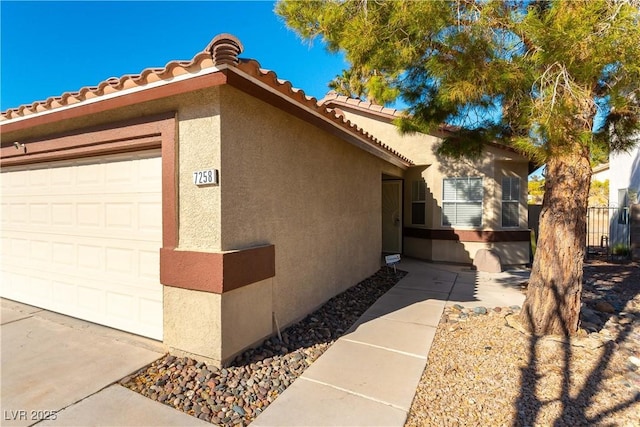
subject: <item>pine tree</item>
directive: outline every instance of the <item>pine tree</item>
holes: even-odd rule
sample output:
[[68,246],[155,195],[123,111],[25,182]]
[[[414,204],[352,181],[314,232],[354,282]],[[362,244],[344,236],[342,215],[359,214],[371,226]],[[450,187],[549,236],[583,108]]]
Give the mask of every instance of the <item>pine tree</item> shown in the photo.
[[513,1],[503,0],[401,1],[334,0],[301,2],[280,1],[275,11],[306,40],[321,36],[331,51],[343,51],[353,70],[376,70],[378,77],[365,82],[365,88],[373,98],[387,100],[382,94],[392,89],[409,105],[409,115],[398,122],[403,132],[435,130],[442,122],[461,124],[459,131],[445,140],[439,152],[449,155],[478,155],[487,141],[496,141],[513,146],[540,164],[546,164],[545,188],[538,244],[523,310],[525,327],[537,334],[575,334],[578,328],[585,244],[585,222],[591,174],[591,154],[628,149],[633,143],[632,135],[640,130],[640,3],[636,0]]

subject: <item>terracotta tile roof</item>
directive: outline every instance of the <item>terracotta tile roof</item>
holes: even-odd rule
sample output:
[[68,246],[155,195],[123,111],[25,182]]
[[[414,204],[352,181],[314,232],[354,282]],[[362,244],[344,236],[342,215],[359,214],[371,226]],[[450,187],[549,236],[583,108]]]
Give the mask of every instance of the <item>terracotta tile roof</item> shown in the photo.
[[191,61],[171,61],[162,68],[148,68],[137,74],[128,74],[119,78],[111,77],[95,86],[86,86],[75,92],[66,92],[59,96],[50,97],[45,100],[39,101],[9,109],[1,113],[0,122],[39,113],[74,104],[127,89],[142,87],[154,82],[172,79],[180,75],[196,73],[204,69],[213,67],[213,61],[211,55],[207,52],[200,52]]
[[345,105],[358,110],[374,113],[377,115],[385,116],[392,119],[403,116],[404,114],[403,110],[394,109],[371,103],[370,102],[337,94],[335,91],[329,91],[322,100],[317,102],[321,105],[329,105],[338,104]]
[[[184,76],[188,78],[192,75],[210,72],[213,73],[225,70],[235,71],[239,75],[245,74],[261,82],[298,105],[314,111],[326,121],[359,138],[375,149],[380,150],[397,159],[407,166],[412,165],[412,161],[397,152],[360,127],[346,119],[332,109],[317,102],[316,98],[305,95],[304,91],[293,87],[289,81],[280,79],[273,71],[263,69],[256,60],[238,58],[238,54],[244,49],[238,39],[228,34],[222,34],[215,37],[209,44],[205,50],[197,54],[190,61],[172,61],[161,68],[148,68],[137,74],[129,74],[118,78],[112,77],[95,86],[84,87],[75,92],[66,92],[61,95],[6,110],[0,114],[0,125],[5,122],[20,118],[26,119],[30,116],[93,100],[130,89],[143,88],[157,82],[169,82],[177,77]],[[391,109],[380,109],[385,112]]]
[[[365,101],[340,95],[333,91],[326,93],[326,96],[317,103],[332,108],[339,116],[345,116],[339,107],[342,106],[375,115],[389,121],[402,116],[407,113],[403,110],[388,108]],[[437,130],[441,133],[437,133],[433,136],[445,137],[448,133],[460,130],[459,126],[442,123]],[[496,142],[490,142],[488,145],[526,157],[524,153],[510,146]],[[542,166],[530,161],[529,166],[530,171],[540,166]]]
[[[325,105],[328,107],[334,107],[339,114],[342,114],[338,106],[343,106],[375,115],[389,120],[393,120],[397,118],[402,117],[408,113],[404,110],[389,108],[358,99],[349,97],[342,95],[338,95],[335,91],[331,91],[326,94],[324,98],[317,102],[321,105]],[[443,123],[439,126],[438,130],[442,132],[454,131],[459,130],[459,127]]]

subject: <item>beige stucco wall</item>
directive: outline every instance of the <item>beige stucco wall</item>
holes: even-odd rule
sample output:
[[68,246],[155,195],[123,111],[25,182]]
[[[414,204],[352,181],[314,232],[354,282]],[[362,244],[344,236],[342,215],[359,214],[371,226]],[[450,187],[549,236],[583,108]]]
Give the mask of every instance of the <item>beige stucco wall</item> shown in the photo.
[[164,342],[174,353],[195,356],[200,359],[205,359],[213,364],[219,365],[223,364],[247,347],[259,343],[264,337],[273,333],[272,314],[272,294],[274,277],[222,294],[210,293],[165,286],[163,295],[165,307],[164,316]]
[[435,151],[440,139],[435,136],[419,133],[413,133],[401,134],[396,126],[387,120],[374,117],[366,113],[350,109],[341,106],[339,107],[347,119],[357,124],[373,135],[378,139],[413,161],[416,165],[429,165],[437,162]]
[[530,257],[530,242],[520,241],[522,242],[500,242],[491,244],[490,248],[495,250],[499,256],[503,265],[518,265],[529,264],[531,260]]
[[172,351],[206,358],[214,364],[219,364],[222,359],[222,350],[221,295],[217,294],[164,286],[163,296],[164,300],[164,336],[163,341]]
[[[229,87],[221,89],[222,129],[221,180],[222,201],[221,242],[224,251],[264,244],[275,244],[276,274],[272,282],[272,307],[282,327],[302,317],[335,295],[375,272],[379,267],[381,247],[381,177],[384,170],[400,175],[401,171],[356,147],[282,111]],[[255,298],[246,300],[246,313],[260,309],[265,302],[259,298],[256,287]]]
[[272,314],[273,306],[273,284],[274,278],[271,278],[222,294],[222,343],[221,347],[223,362],[227,361],[247,347],[258,343],[266,336],[270,335],[274,331]]
[[178,121],[179,218],[179,249],[209,252],[221,251],[220,230],[221,226],[220,199],[220,186],[196,186],[193,182],[193,172],[208,169],[220,169],[220,134],[219,87],[214,87],[205,97],[190,99],[188,103],[180,104],[178,111]]
[[[528,171],[528,160],[516,153],[493,146],[487,146],[481,157],[477,159],[462,158],[458,159],[444,157],[437,154],[436,149],[440,139],[434,136],[421,134],[400,134],[394,124],[382,118],[378,118],[367,113],[341,106],[340,108],[348,119],[365,128],[383,142],[413,160],[416,165],[404,173],[404,226],[429,229],[451,229],[442,225],[443,179],[451,177],[483,177],[483,201],[481,230],[520,230],[527,229],[527,207],[526,202]],[[407,255],[437,261],[471,263],[478,249],[493,248],[500,253],[503,264],[529,264],[528,242],[508,242],[486,243],[445,241],[405,237],[403,243],[403,252]],[[503,228],[501,224],[502,218],[502,180],[504,176],[520,177],[520,225],[516,228]],[[426,199],[426,225],[412,225],[411,213],[412,181],[424,180],[427,186]],[[455,227],[460,230],[476,230],[472,227]]]
[[508,266],[528,264],[530,262],[529,255],[530,248],[528,242],[494,242],[490,243],[443,240],[423,239],[411,237],[404,237],[404,253],[409,256],[438,262],[467,264],[472,263],[478,250],[483,249],[493,249],[499,256],[503,266]]

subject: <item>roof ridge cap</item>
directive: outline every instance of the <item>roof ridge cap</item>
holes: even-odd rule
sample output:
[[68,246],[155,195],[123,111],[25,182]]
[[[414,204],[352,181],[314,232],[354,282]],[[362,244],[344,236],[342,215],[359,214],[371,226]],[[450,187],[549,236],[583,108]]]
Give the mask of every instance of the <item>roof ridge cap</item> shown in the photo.
[[229,33],[223,33],[214,37],[204,50],[210,53],[214,62],[214,66],[218,66],[223,64],[234,65],[238,65],[239,61],[238,55],[244,51],[244,47],[238,38]]

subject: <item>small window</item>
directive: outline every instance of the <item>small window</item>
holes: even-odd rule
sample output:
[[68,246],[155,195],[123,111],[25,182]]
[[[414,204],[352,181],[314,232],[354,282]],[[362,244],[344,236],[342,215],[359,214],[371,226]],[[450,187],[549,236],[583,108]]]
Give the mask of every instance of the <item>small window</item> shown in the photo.
[[627,224],[628,222],[629,193],[629,188],[623,189],[618,189],[618,224]]
[[502,182],[502,227],[519,227],[519,210],[520,188],[520,178],[516,177],[503,177]]
[[462,178],[445,178],[443,181],[443,211],[442,224],[446,226],[461,226],[478,227],[482,225],[482,201],[483,197],[482,178],[476,177],[464,177]]
[[426,183],[422,180],[417,181],[412,181],[412,195],[411,202],[412,200],[411,213],[411,223],[414,225],[426,225]]

